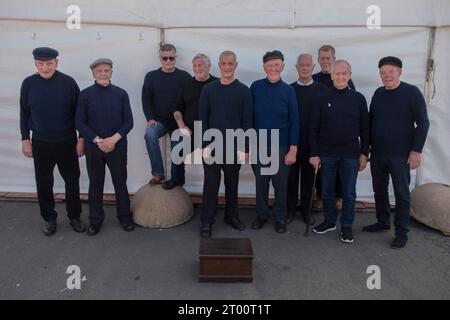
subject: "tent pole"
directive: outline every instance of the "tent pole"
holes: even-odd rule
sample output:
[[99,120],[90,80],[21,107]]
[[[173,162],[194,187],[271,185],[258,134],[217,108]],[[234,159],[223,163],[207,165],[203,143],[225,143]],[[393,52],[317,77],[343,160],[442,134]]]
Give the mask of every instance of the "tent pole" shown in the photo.
[[[164,175],[167,180],[168,176],[168,172],[169,172],[168,168],[170,167],[171,163],[170,152],[169,154],[170,146],[170,134],[166,134],[163,138],[162,145],[162,158],[165,163],[164,168]],[[166,43],[166,32],[167,28],[159,28],[160,32],[160,40],[159,44],[160,46]]]
[[[429,28],[429,34],[427,52],[426,71],[424,85],[424,95],[427,107],[429,107],[430,103],[434,96],[431,86],[433,85],[433,79],[435,68],[434,61],[435,41],[436,31],[436,27],[434,26]],[[425,160],[422,155],[422,165],[418,168],[416,172],[415,187],[419,186],[421,184],[423,176],[423,164]]]

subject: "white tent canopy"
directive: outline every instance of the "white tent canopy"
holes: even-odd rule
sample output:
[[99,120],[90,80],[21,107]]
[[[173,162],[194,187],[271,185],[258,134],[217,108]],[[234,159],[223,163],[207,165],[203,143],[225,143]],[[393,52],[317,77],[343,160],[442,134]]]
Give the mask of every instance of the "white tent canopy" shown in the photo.
[[[34,47],[49,46],[56,48],[60,53],[59,69],[75,78],[82,90],[93,82],[88,65],[97,57],[108,57],[114,61],[113,82],[128,91],[131,101],[135,125],[129,137],[128,187],[133,193],[150,178],[150,167],[143,138],[145,122],[141,104],[141,89],[145,73],[159,67],[158,48],[160,41],[173,43],[178,49],[178,67],[191,72],[191,58],[200,51],[211,56],[213,64],[212,73],[218,76],[217,57],[222,50],[232,50],[236,52],[239,64],[236,77],[248,85],[255,80],[264,77],[262,69],[262,56],[266,50],[279,49],[286,55],[286,66],[283,77],[286,82],[295,81],[297,76],[294,67],[297,55],[302,52],[316,53],[319,46],[326,43],[336,47],[338,57],[347,59],[352,65],[352,78],[358,90],[363,93],[369,103],[374,90],[381,85],[377,67],[378,58],[387,55],[399,56],[404,63],[402,80],[418,86],[426,96],[431,125],[423,156],[423,165],[413,183],[440,182],[450,184],[450,150],[447,140],[450,135],[450,87],[448,53],[450,49],[450,4],[447,0],[421,1],[377,1],[381,14],[381,29],[371,31],[365,26],[370,14],[366,12],[372,1],[317,0],[313,1],[152,1],[137,0],[123,1],[93,1],[79,0],[76,4],[81,10],[81,30],[71,30],[66,27],[67,9],[73,1],[27,0],[12,2],[1,0],[0,5],[0,147],[0,191],[34,192],[35,188],[32,162],[21,155],[19,125],[19,91],[22,79],[35,72],[31,52]],[[201,165],[187,167],[187,191],[201,194],[203,177]],[[247,164],[241,171],[240,196],[254,196],[254,178],[250,168]],[[359,199],[372,199],[370,170],[366,170],[359,175],[357,190]],[[81,189],[87,191],[88,181],[83,158],[82,163]],[[63,191],[63,181],[58,176],[55,181],[55,190]],[[107,179],[104,192],[113,192],[111,181]],[[429,69],[428,59],[434,59],[434,70]]]

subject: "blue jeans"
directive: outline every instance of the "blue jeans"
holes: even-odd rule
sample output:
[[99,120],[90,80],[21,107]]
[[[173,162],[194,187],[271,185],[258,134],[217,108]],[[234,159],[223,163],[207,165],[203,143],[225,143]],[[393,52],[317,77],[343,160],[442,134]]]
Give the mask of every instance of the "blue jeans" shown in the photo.
[[[151,168],[151,172],[153,176],[164,176],[164,168],[159,141],[159,138],[170,132],[162,123],[158,122],[156,124],[146,129],[145,136],[145,140],[148,153],[150,160]],[[171,168],[171,178],[178,182],[184,182],[185,170],[184,163],[177,165],[172,163]],[[173,148],[180,141],[171,141],[171,148]]]
[[342,194],[343,196],[342,209],[340,221],[342,227],[351,228],[354,220],[354,211],[356,196],[356,182],[358,174],[359,164],[359,159],[355,159],[338,157],[329,157],[323,156],[321,159],[321,164],[322,194],[322,198],[324,206],[324,211],[326,220],[331,223],[336,224],[337,219],[336,206],[336,197],[335,193],[336,177],[339,168],[339,175],[342,186]]
[[405,235],[409,232],[410,195],[409,185],[410,183],[410,169],[407,163],[407,158],[390,158],[375,156],[371,156],[371,166],[372,181],[375,197],[377,219],[380,224],[387,227],[390,226],[390,209],[388,189],[390,175],[392,179],[396,205],[395,220],[395,234],[400,236]]

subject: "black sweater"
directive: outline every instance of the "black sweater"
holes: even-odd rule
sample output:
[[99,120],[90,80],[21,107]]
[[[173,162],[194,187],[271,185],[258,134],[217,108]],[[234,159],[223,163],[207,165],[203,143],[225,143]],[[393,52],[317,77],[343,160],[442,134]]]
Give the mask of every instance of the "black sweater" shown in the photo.
[[155,120],[162,123],[169,131],[175,130],[177,126],[173,116],[174,108],[174,104],[179,91],[186,80],[192,77],[185,71],[178,69],[170,73],[165,73],[160,68],[146,74],[142,90],[142,100],[143,110],[147,121],[151,120]]
[[311,112],[313,109],[318,107],[318,101],[320,97],[324,92],[328,90],[325,86],[315,81],[310,85],[304,86],[299,85],[296,80],[296,82],[291,83],[291,85],[294,89],[296,96],[298,104],[300,121],[300,142],[298,151],[298,155],[302,157],[310,157],[309,135],[311,118]]
[[[331,78],[331,74],[328,73],[328,74],[322,72],[318,72],[312,76],[314,81],[316,81],[320,83],[330,89],[334,87],[333,81]],[[348,83],[348,85],[351,89],[356,90],[356,88],[352,80],[350,79]]]
[[387,90],[383,87],[378,88],[373,95],[370,107],[371,139],[371,155],[380,156],[399,158],[407,158],[412,150],[421,153],[426,139],[429,127],[429,122],[424,97],[416,86],[401,82],[398,88],[391,90]]
[[81,91],[78,102],[76,118],[76,124],[77,128],[86,139],[87,141],[92,142],[95,137],[107,138],[118,132],[122,137],[116,145],[126,144],[127,140],[126,136],[133,127],[133,118],[128,95],[126,91],[112,84],[105,87],[95,84]]
[[[199,118],[202,122],[203,134],[207,129],[214,128],[221,131],[225,140],[226,129],[236,129],[240,128],[245,131],[252,127],[252,96],[249,88],[236,79],[230,85],[224,85],[220,83],[220,78],[206,85],[203,89],[200,97],[199,106]],[[203,147],[207,146],[210,142],[204,140]]]
[[363,95],[347,87],[346,89],[340,90],[334,88],[324,93],[320,99],[318,108],[313,109],[311,119],[310,142],[311,152],[311,156],[328,156],[350,158],[359,158],[360,154],[368,155],[369,147],[369,118],[366,101]]
[[185,82],[182,88],[179,93],[175,103],[175,111],[178,111],[182,113],[184,122],[189,129],[194,130],[194,121],[199,120],[198,113],[198,106],[201,93],[204,86],[213,81],[217,79],[216,77],[210,75],[210,76],[207,80],[202,82],[198,81],[193,77]]
[[74,79],[63,73],[56,70],[51,79],[43,79],[39,74],[35,74],[26,78],[22,84],[20,92],[20,127],[22,140],[30,139],[30,131],[33,131],[33,139],[48,142],[60,142],[76,138],[75,121],[75,114],[78,95],[80,91],[78,86]]

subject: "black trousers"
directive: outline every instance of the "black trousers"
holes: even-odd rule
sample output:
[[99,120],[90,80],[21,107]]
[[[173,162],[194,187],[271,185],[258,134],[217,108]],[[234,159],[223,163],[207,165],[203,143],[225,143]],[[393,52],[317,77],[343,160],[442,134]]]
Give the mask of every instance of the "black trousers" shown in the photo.
[[284,160],[285,156],[289,149],[287,146],[280,146],[278,154],[278,169],[276,173],[271,175],[264,175],[261,169],[269,167],[268,165],[264,165],[259,162],[251,166],[255,175],[256,191],[256,209],[257,217],[263,220],[267,220],[269,217],[269,208],[268,204],[270,183],[271,180],[274,191],[274,198],[272,215],[275,222],[285,222],[288,209],[287,206],[288,179],[291,167],[284,164]]
[[54,181],[54,177],[53,173],[56,165],[65,183],[65,189],[66,209],[69,219],[79,218],[82,210],[81,207],[79,185],[79,181],[80,173],[78,157],[76,153],[76,139],[56,143],[39,141],[34,139],[32,141],[33,157],[37,192],[40,210],[41,215],[45,221],[57,221],[57,213],[55,210],[55,204],[53,191]]
[[203,163],[204,171],[203,201],[203,205],[201,215],[201,220],[202,224],[213,224],[215,220],[217,201],[218,203],[218,196],[221,179],[221,171],[223,170],[224,174],[225,194],[226,203],[225,212],[225,217],[238,217],[238,191],[239,173],[241,165],[239,164],[207,164]]
[[[300,213],[305,214],[308,212],[311,199],[313,197],[312,188],[313,181],[314,177],[314,168],[310,165],[308,157],[300,157],[302,158],[297,158],[297,162],[291,166],[290,173],[288,179],[288,189],[287,204],[289,212],[293,212],[297,211],[297,207],[299,198],[299,180],[300,182]],[[316,185],[317,187],[317,182],[319,178],[316,178]]]
[[396,206],[394,225],[395,225],[395,234],[401,236],[406,235],[409,231],[410,197],[410,192],[409,188],[410,180],[410,169],[407,163],[407,158],[389,158],[377,156],[372,156],[370,164],[374,194],[375,198],[377,219],[380,224],[384,226],[390,226],[390,209],[388,189],[389,183],[389,175],[392,179]]
[[87,142],[85,146],[86,158],[86,163],[89,179],[89,220],[92,225],[100,225],[104,222],[105,214],[103,207],[103,195],[105,175],[105,164],[109,168],[115,193],[117,208],[117,218],[121,221],[131,221],[132,219],[130,208],[130,201],[126,183],[127,177],[127,145],[116,145],[115,149],[109,153],[103,153],[94,143]]

